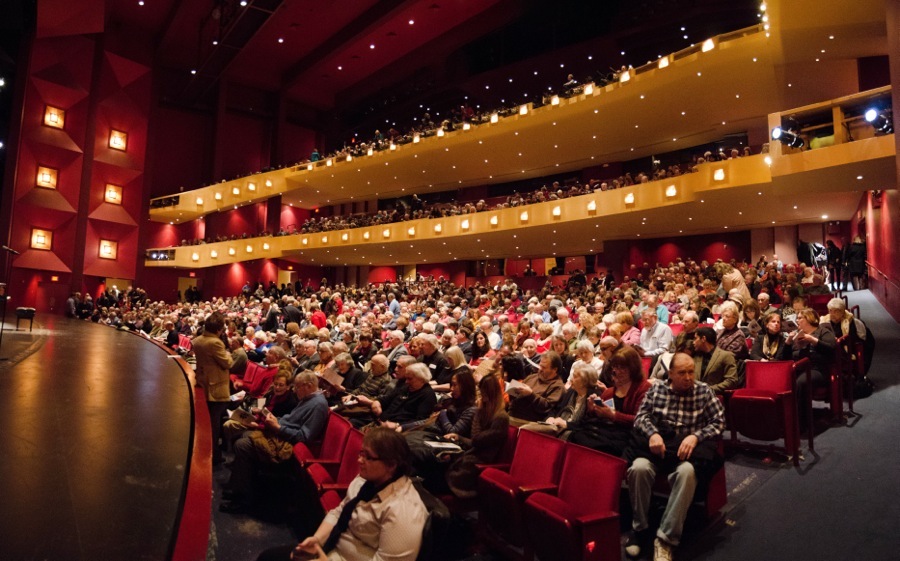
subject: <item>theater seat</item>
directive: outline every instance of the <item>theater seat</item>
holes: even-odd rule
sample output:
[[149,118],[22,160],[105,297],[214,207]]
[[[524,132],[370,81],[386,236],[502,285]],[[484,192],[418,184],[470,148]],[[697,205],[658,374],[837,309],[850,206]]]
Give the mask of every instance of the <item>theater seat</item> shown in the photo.
[[783,452],[792,459],[795,466],[799,465],[800,433],[794,362],[790,361],[763,362],[759,361],[745,361],[746,387],[734,391],[728,405],[729,426],[731,433],[731,442],[736,445],[753,446],[747,442],[740,443],[736,435],[740,434],[751,439],[768,442],[784,440]]
[[509,472],[489,467],[480,473],[478,498],[479,528],[486,542],[504,551],[507,544],[517,547],[525,545],[522,516],[522,503],[532,493],[538,491],[555,492],[566,448],[565,442],[555,437],[523,429],[519,435]]
[[624,460],[574,444],[567,444],[564,463],[556,496],[543,492],[533,493],[524,503],[524,515],[528,541],[539,559],[543,561],[574,561],[581,560],[612,561],[619,560],[621,555],[619,513],[619,497],[627,464]]
[[272,384],[274,377],[278,370],[277,366],[266,367],[253,362],[249,362],[243,378],[243,389],[248,397],[258,398],[263,396]]
[[358,457],[363,444],[363,433],[353,428],[348,436],[337,472],[334,476],[320,464],[316,463],[309,464],[306,469],[320,495],[328,491],[333,491],[342,497],[346,494],[349,485],[359,473],[359,461]]
[[304,468],[313,463],[319,464],[335,477],[342,458],[349,434],[354,430],[351,423],[346,419],[330,411],[321,445],[311,447],[304,443],[298,443],[294,445],[293,454],[300,467]]

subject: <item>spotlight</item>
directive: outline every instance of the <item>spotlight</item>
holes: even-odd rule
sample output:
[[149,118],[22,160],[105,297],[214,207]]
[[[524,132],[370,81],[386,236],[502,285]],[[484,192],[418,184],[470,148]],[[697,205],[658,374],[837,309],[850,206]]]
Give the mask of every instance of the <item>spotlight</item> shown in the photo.
[[794,148],[802,148],[806,142],[799,136],[790,131],[784,130],[780,127],[776,127],[772,130],[771,139],[780,141],[784,145]]
[[870,108],[864,113],[865,120],[873,126],[877,133],[890,134],[893,132],[893,124],[892,120],[888,115],[888,111],[880,111],[874,108]]

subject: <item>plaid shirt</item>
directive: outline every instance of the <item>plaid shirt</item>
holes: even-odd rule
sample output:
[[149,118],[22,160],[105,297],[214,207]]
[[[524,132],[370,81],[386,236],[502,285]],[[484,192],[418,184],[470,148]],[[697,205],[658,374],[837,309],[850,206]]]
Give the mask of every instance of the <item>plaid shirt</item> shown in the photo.
[[702,441],[720,435],[724,429],[724,408],[710,387],[704,383],[695,381],[692,390],[684,395],[676,394],[667,383],[654,383],[647,393],[635,420],[635,426],[647,439],[655,433],[674,434],[680,439],[692,434]]

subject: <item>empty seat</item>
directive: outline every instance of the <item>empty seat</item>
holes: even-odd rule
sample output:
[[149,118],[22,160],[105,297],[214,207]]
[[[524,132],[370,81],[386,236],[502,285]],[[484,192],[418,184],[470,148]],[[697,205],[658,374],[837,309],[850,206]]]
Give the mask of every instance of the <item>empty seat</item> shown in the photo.
[[304,443],[298,443],[294,445],[293,454],[300,466],[304,468],[313,463],[319,464],[335,476],[340,464],[348,438],[353,428],[348,420],[330,411],[321,446],[311,447]]
[[320,494],[333,490],[341,496],[345,495],[349,485],[359,473],[359,454],[362,448],[363,434],[354,428],[348,436],[337,472],[333,476],[322,464],[314,463],[307,465],[307,472],[315,485]]

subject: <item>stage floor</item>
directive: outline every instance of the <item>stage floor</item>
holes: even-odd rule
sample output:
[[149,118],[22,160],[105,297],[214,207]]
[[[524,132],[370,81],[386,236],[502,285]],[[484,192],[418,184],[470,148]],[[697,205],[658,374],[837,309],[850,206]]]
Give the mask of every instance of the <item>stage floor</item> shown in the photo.
[[3,538],[0,557],[5,560],[167,560],[178,522],[190,453],[192,420],[190,388],[179,366],[161,349],[135,335],[90,323],[45,315],[27,342],[21,330],[13,337],[5,333],[0,356],[14,360],[0,362],[0,410],[6,420],[0,438],[0,481],[5,482],[0,501],[0,526]]

